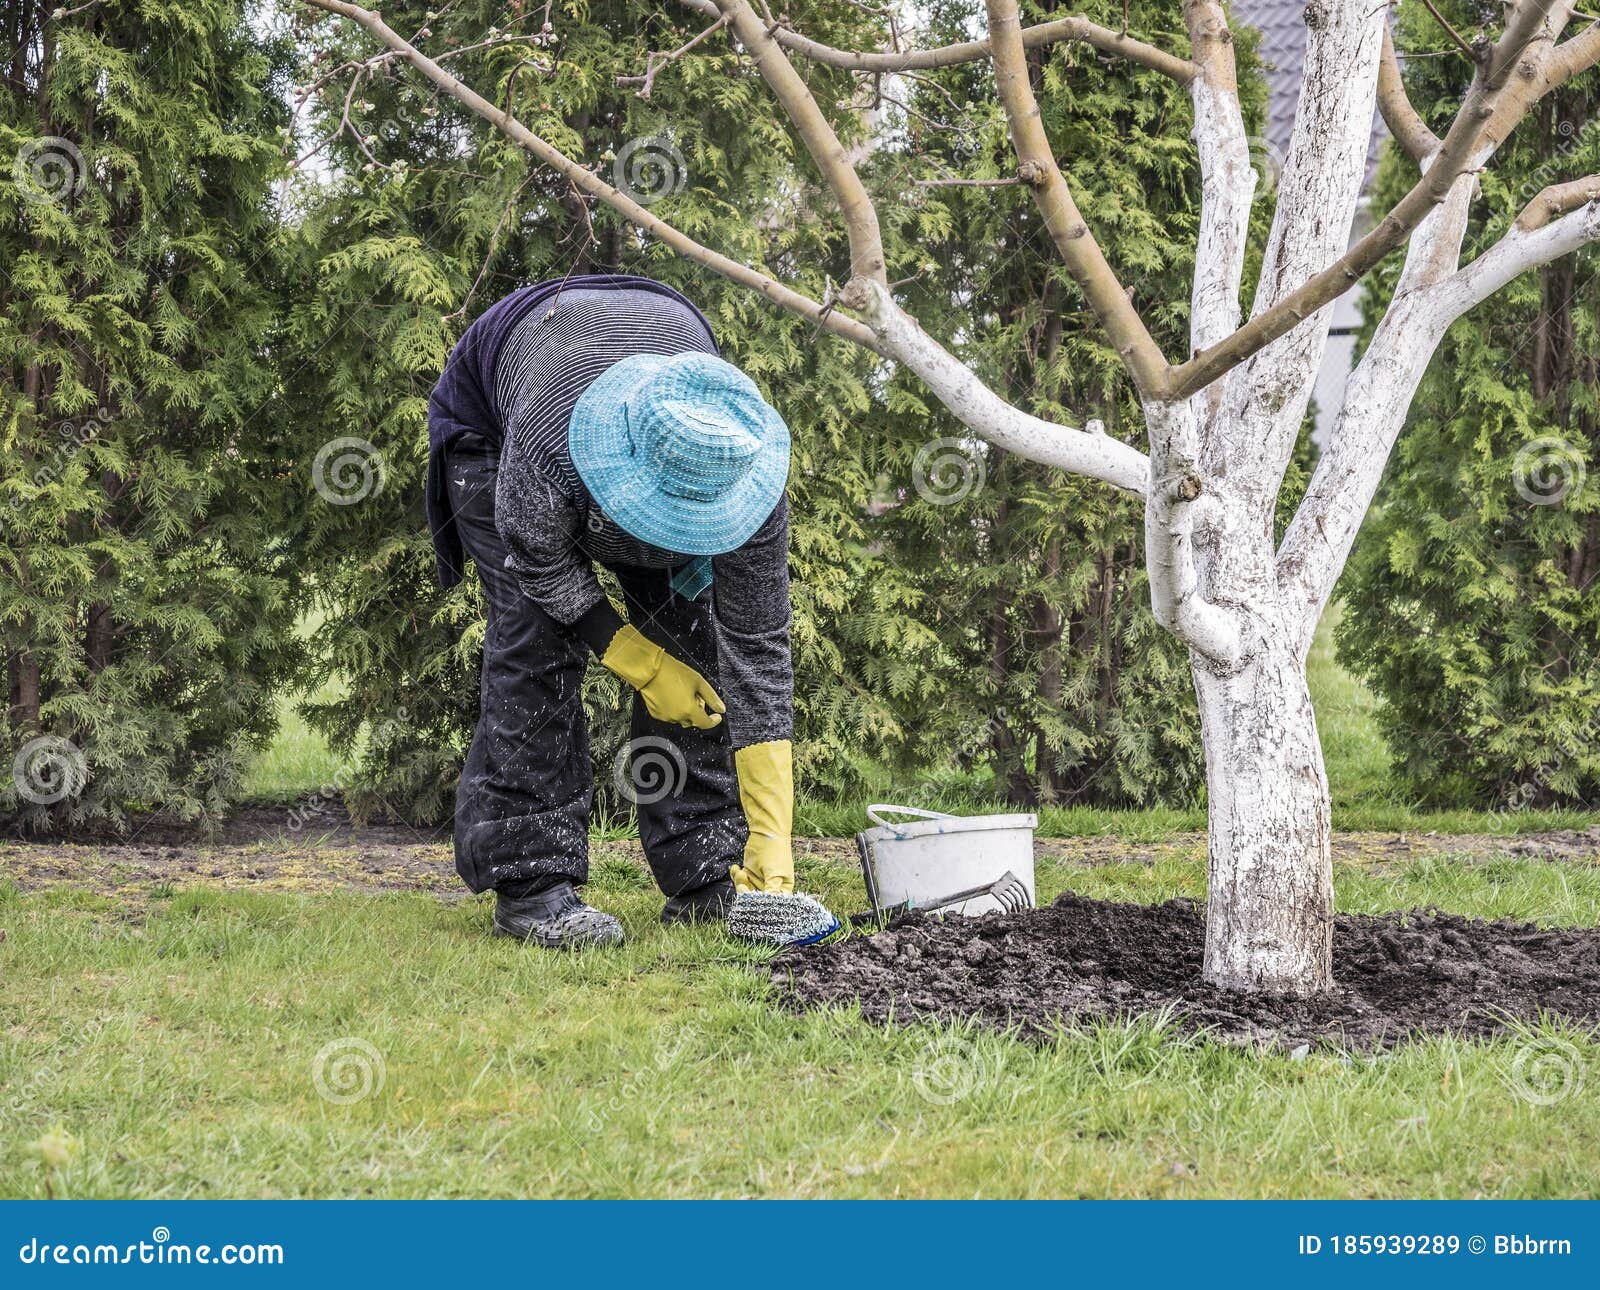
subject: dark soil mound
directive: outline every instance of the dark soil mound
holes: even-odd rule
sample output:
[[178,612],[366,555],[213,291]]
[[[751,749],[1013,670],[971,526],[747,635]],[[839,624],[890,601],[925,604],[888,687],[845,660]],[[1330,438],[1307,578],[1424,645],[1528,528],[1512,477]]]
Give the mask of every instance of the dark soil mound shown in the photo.
[[1244,995],[1209,987],[1202,981],[1203,909],[1193,901],[1175,900],[1155,907],[1097,901],[1066,893],[1048,908],[976,918],[906,918],[875,934],[789,951],[772,962],[774,980],[799,1007],[858,1001],[873,1020],[970,1017],[1037,1035],[1052,1034],[1057,1020],[1126,1017],[1171,1006],[1188,1029],[1209,1028],[1222,1039],[1296,1045],[1310,1041],[1361,1050],[1390,1045],[1411,1034],[1440,1032],[1484,1037],[1506,1029],[1508,1017],[1536,1018],[1542,1010],[1582,1022],[1600,1022],[1600,930],[1546,930],[1509,921],[1486,922],[1428,910],[1377,917],[1340,915],[1334,931],[1335,993],[1311,1000]]

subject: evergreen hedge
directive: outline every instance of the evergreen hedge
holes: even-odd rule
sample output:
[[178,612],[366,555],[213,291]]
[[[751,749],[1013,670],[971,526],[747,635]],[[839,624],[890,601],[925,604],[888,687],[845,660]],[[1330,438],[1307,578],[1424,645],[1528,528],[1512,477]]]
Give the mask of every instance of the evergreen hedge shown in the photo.
[[[1420,801],[1505,806],[1594,804],[1600,797],[1600,607],[1600,402],[1600,282],[1592,247],[1517,279],[1450,330],[1418,393],[1377,506],[1364,529],[1340,592],[1350,607],[1338,636],[1340,660],[1367,680],[1380,697],[1379,717],[1402,785]],[[1464,258],[1479,255],[1503,235],[1522,207],[1546,185],[1600,170],[1600,78],[1590,71],[1548,97],[1499,152],[1467,233]],[[1444,129],[1472,71],[1464,59],[1437,58],[1409,62],[1405,76],[1414,103],[1435,129]],[[1403,48],[1436,45],[1437,26],[1422,5],[1402,8]],[[1410,185],[1413,169],[1391,150],[1380,173],[1378,205],[1389,205]],[[1445,13],[1469,32],[1483,17],[1477,5],[1446,4]],[[1375,295],[1386,300],[1399,267],[1389,265]]]

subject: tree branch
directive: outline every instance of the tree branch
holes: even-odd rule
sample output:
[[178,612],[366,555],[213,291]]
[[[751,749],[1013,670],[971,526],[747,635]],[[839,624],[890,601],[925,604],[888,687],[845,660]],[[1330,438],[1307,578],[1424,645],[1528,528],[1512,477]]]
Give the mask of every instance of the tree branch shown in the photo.
[[1307,648],[1381,479],[1383,469],[1427,363],[1451,324],[1521,274],[1600,240],[1600,175],[1549,188],[1539,195],[1499,241],[1470,265],[1453,269],[1465,229],[1474,181],[1462,175],[1449,199],[1416,231],[1394,300],[1351,379],[1338,425],[1277,555],[1280,587],[1286,603],[1304,605],[1303,650]]
[[1142,397],[1156,390],[1168,368],[1167,361],[1137,312],[1082,217],[1053,154],[1030,83],[1026,54],[1022,39],[1017,0],[986,0],[991,46],[998,92],[1009,122],[1023,178],[1029,183],[1044,221],[1060,254],[1111,338]]
[[1151,479],[1146,499],[1145,530],[1146,560],[1154,618],[1181,641],[1225,669],[1235,666],[1244,652],[1241,624],[1232,612],[1206,600],[1201,591],[1195,552],[1195,509],[1206,498],[1198,460],[1200,410],[1193,400],[1175,404],[1147,404],[1145,410],[1151,446]]
[[1592,66],[1600,57],[1600,20],[1596,20],[1582,31],[1556,48],[1551,74],[1556,86],[1564,84],[1578,74]]
[[689,259],[757,291],[777,305],[806,318],[829,331],[876,351],[879,342],[869,328],[751,268],[710,249],[667,223],[532,132],[507,110],[503,111],[458,80],[384,23],[379,14],[343,0],[302,0],[307,5],[354,22],[392,50],[438,88],[501,131],[539,161],[567,178],[577,189],[606,203],[642,230]]
[[1539,195],[1498,242],[1476,260],[1462,268],[1435,288],[1451,321],[1478,305],[1528,269],[1544,265],[1600,238],[1600,177],[1590,177],[1549,188]]
[[1391,33],[1386,22],[1384,30],[1377,93],[1378,103],[1384,122],[1397,142],[1412,160],[1419,164],[1438,151],[1441,142],[1416,111],[1406,92]]
[[1447,20],[1431,0],[1421,0],[1427,10],[1455,45],[1470,62],[1476,63],[1477,56],[1471,45],[1467,43]]
[[[936,69],[989,58],[989,40],[976,40],[916,51],[849,51],[823,44],[782,25],[773,29],[772,36],[783,47],[819,63],[844,70],[881,73]],[[1186,85],[1198,70],[1192,62],[1120,33],[1110,31],[1079,17],[1069,17],[1024,28],[1022,36],[1025,47],[1031,49],[1071,41],[1088,44],[1104,53],[1113,54]],[[718,12],[716,0],[679,0],[688,6],[710,17]]]
[[1193,137],[1201,165],[1202,203],[1191,292],[1190,353],[1197,353],[1227,337],[1239,324],[1241,283],[1257,176],[1251,164],[1248,141],[1238,99],[1235,55],[1225,11],[1217,0],[1185,0],[1184,12],[1199,73],[1188,85],[1195,118]]
[[1146,492],[1150,460],[1139,450],[1107,435],[1061,426],[1022,412],[991,391],[967,367],[930,337],[911,316],[897,306],[886,286],[875,282],[863,283],[858,308],[879,339],[879,351],[904,364],[924,382],[944,406],[980,437],[1030,460],[1105,482],[1138,497]]
[[1427,291],[1452,272],[1459,253],[1476,184],[1474,175],[1463,175],[1447,199],[1424,220],[1412,238],[1393,300],[1347,384],[1343,406],[1299,507],[1284,534],[1276,556],[1276,574],[1285,613],[1297,633],[1296,643],[1302,658],[1309,650],[1317,627],[1382,478],[1386,463],[1423,373],[1448,325]]
[[1534,197],[1515,220],[1515,226],[1527,232],[1543,227],[1552,220],[1586,203],[1600,199],[1600,175],[1591,175],[1562,184],[1549,186]]
[[616,81],[619,86],[636,85],[640,87],[636,92],[639,98],[648,100],[651,96],[656,77],[663,68],[680,59],[728,23],[728,18],[726,14],[718,16],[712,24],[672,51],[651,51],[647,53],[645,73],[637,76],[619,76]]
[[754,60],[759,71],[785,111],[839,205],[850,243],[852,276],[886,283],[886,261],[875,209],[844,148],[816,100],[764,23],[745,0],[714,0],[730,29]]

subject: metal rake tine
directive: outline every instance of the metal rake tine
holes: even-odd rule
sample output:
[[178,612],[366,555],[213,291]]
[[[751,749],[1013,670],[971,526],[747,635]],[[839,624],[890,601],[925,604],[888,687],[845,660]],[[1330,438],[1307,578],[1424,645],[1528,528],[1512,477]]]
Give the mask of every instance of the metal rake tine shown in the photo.
[[1004,912],[1013,914],[1023,912],[1032,905],[1026,886],[1009,869],[994,885],[991,892],[1000,904]]

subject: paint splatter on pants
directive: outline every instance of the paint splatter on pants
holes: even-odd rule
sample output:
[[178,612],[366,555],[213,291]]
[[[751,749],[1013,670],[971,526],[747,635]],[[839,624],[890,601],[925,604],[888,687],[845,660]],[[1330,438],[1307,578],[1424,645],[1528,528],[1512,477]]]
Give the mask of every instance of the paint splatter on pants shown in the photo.
[[[480,691],[480,716],[458,787],[454,831],[457,872],[474,892],[503,887],[519,893],[540,879],[565,878],[582,884],[588,873],[588,818],[593,790],[588,738],[580,687],[590,651],[574,631],[554,620],[526,595],[505,566],[506,550],[495,527],[494,506],[499,449],[472,435],[447,451],[446,485],[466,551],[476,565],[488,608]],[[647,862],[662,892],[671,897],[721,879],[742,854],[747,835],[725,724],[707,732],[655,721],[636,694],[631,719],[632,770],[627,773]],[[690,603],[670,593],[668,569],[616,568],[629,618],[645,635],[718,683],[710,596]]]

